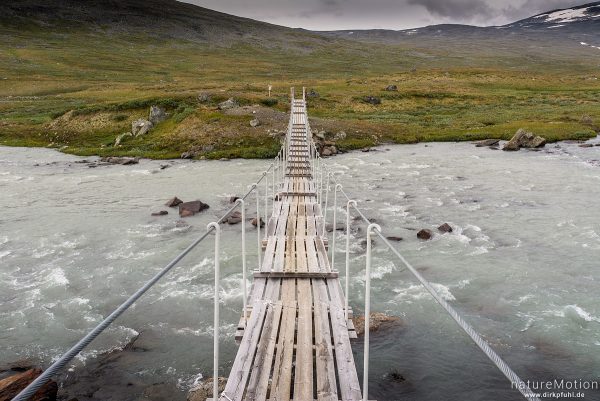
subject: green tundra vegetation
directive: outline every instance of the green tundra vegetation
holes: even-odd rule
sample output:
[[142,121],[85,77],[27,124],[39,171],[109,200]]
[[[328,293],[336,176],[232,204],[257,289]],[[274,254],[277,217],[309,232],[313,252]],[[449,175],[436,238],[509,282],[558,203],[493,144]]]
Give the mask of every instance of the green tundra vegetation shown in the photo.
[[[344,131],[348,135],[336,144],[343,149],[353,149],[385,143],[411,143],[429,141],[465,141],[488,138],[509,139],[520,127],[553,141],[591,138],[600,128],[600,85],[597,55],[584,55],[582,50],[553,57],[542,52],[533,54],[519,48],[499,51],[492,42],[476,47],[453,40],[453,48],[434,40],[405,43],[369,42],[330,38],[299,30],[286,30],[284,37],[278,37],[271,43],[252,39],[216,44],[210,41],[150,37],[139,31],[109,33],[109,27],[89,30],[67,26],[15,25],[5,21],[0,26],[4,44],[0,49],[0,145],[53,147],[77,155],[121,155],[172,159],[191,149],[200,149],[197,158],[272,157],[278,150],[278,140],[269,135],[268,130],[287,128],[287,118],[269,118],[256,128],[249,125],[252,115],[218,111],[217,104],[232,97],[241,105],[257,105],[281,117],[289,108],[289,86],[313,88],[320,96],[308,98],[312,127],[333,132]],[[146,135],[126,140],[114,147],[115,136],[131,130],[131,122],[138,118],[147,118],[150,105],[162,105],[170,115]],[[373,105],[364,101],[365,96],[378,96],[382,103]],[[199,93],[210,94],[209,100],[199,101]],[[267,85],[273,84],[272,97],[267,96]],[[397,85],[397,91],[385,91],[387,85]]]

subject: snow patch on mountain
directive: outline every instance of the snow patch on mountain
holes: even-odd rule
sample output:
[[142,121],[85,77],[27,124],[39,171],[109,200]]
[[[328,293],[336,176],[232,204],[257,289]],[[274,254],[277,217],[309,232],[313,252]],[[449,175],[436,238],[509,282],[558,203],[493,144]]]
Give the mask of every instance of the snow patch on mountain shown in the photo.
[[596,14],[597,12],[598,6],[588,6],[590,7],[578,8],[573,8],[561,10],[539,15],[532,18],[539,19],[544,18],[544,22],[561,23],[567,23],[588,20],[598,18],[600,18],[600,14]]

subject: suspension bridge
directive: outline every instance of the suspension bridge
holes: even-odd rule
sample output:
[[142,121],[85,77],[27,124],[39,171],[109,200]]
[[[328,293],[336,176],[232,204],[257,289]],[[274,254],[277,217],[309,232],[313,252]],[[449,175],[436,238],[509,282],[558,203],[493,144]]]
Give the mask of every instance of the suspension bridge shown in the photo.
[[[149,289],[166,275],[201,242],[211,235],[215,238],[214,273],[213,378],[219,377],[220,366],[219,353],[220,328],[219,307],[221,224],[239,207],[242,214],[242,281],[243,303],[240,320],[235,335],[239,348],[230,370],[224,391],[218,392],[218,380],[213,380],[213,401],[271,400],[282,401],[369,401],[369,371],[370,283],[372,237],[377,236],[396,258],[427,290],[437,302],[509,380],[513,388],[529,400],[540,399],[483,339],[403,256],[386,238],[378,225],[371,223],[361,211],[356,201],[349,198],[321,158],[312,137],[308,116],[305,92],[297,100],[292,87],[290,117],[286,138],[276,158],[258,180],[219,220],[208,225],[207,232],[193,242],[13,399],[17,401],[28,400],[36,391],[61,370]],[[361,387],[350,341],[357,338],[349,302],[350,252],[350,215],[353,210],[367,226],[364,348]],[[338,194],[346,201],[346,256],[343,289],[339,271],[335,269],[335,234],[330,248],[326,233],[326,223],[331,191],[333,196],[333,220],[334,234],[337,227]],[[258,268],[252,272],[253,279],[251,288],[247,290],[246,229],[246,206],[252,193],[256,196]],[[263,238],[261,232],[261,217],[269,215]],[[260,195],[260,186],[264,181],[264,203]]]

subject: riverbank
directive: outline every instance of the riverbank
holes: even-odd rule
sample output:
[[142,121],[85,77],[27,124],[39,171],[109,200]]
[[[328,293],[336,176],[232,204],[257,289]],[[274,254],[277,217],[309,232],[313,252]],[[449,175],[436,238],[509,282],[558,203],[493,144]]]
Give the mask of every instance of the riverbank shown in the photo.
[[[108,87],[92,84],[79,88],[56,82],[57,88],[43,92],[23,88],[17,93],[1,92],[0,145],[50,147],[74,155],[124,156],[163,159],[189,157],[197,159],[246,158],[270,158],[279,151],[279,133],[287,128],[287,114],[289,107],[288,85],[275,85],[269,98],[266,92],[268,81],[258,80],[249,85],[229,81],[224,87],[221,82],[160,84],[148,89],[135,84],[117,83]],[[594,76],[584,72],[568,75],[543,68],[536,72],[484,69],[462,69],[405,71],[387,75],[357,79],[319,81],[307,91],[313,129],[333,135],[344,134],[334,142],[341,151],[362,149],[382,144],[400,144],[467,141],[495,138],[508,140],[521,128],[547,138],[549,142],[590,139],[600,130],[600,114],[597,105],[600,83]],[[150,106],[162,107],[166,115],[141,135],[122,135],[134,131],[133,122],[149,119]],[[219,107],[229,101],[229,106]]]

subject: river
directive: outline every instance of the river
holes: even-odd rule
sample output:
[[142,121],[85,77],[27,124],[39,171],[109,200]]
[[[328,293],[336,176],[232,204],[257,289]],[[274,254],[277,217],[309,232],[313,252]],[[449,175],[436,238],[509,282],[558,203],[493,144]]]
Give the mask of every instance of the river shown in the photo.
[[[355,198],[366,215],[377,220],[386,234],[405,238],[396,247],[478,331],[524,380],[559,379],[598,379],[600,371],[600,212],[600,147],[582,148],[573,143],[550,144],[542,152],[500,152],[466,143],[439,143],[379,147],[371,153],[351,152],[327,160],[350,196]],[[0,147],[0,364],[26,358],[48,365],[197,237],[228,208],[229,196],[243,193],[269,163],[257,160],[207,161],[144,161],[132,166],[111,165],[91,168],[79,158],[48,149]],[[374,248],[372,310],[401,317],[402,325],[372,335],[370,400],[518,400],[519,394],[383,245],[376,241]],[[121,367],[129,376],[174,388],[171,400],[185,399],[187,390],[201,375],[210,376],[212,369],[212,342],[213,242],[207,239],[85,351],[71,367],[71,376],[92,363],[101,353],[123,346],[139,333],[152,333],[151,351]],[[223,227],[221,374],[226,375],[237,350],[233,335],[241,311],[240,225]],[[353,236],[350,304],[358,314],[363,306],[365,255],[359,243],[364,237],[364,228]],[[181,224],[175,210],[161,206],[174,195],[186,200],[201,199],[211,208]],[[447,221],[455,231],[424,241],[416,238],[418,228],[433,229]],[[248,226],[249,268],[256,268],[255,228]],[[338,231],[336,268],[343,270],[344,235]],[[362,345],[354,345],[355,361],[362,372]],[[600,400],[600,391],[587,391],[585,400]],[[151,211],[168,210],[168,216],[150,217]],[[339,224],[346,220],[343,206],[338,209]],[[393,380],[389,372],[397,372],[405,380]],[[112,399],[99,393],[86,399]]]

